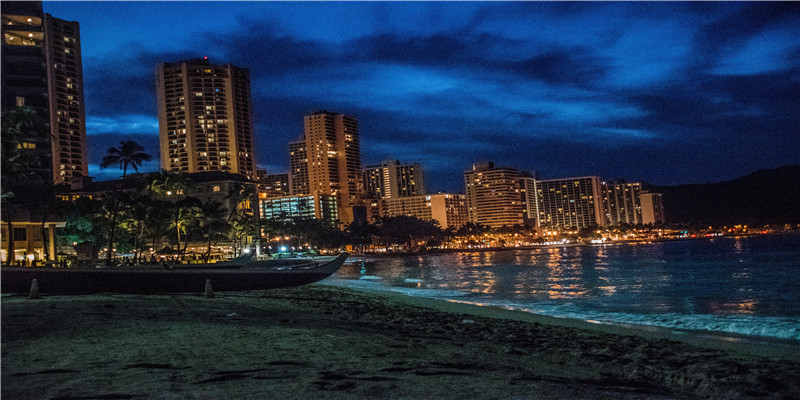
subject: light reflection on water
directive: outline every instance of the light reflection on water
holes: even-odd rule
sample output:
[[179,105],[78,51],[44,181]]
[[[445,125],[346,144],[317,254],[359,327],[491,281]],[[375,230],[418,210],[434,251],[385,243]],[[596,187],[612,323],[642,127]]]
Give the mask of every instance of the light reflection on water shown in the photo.
[[360,265],[346,265],[336,275],[333,280],[353,280],[365,275],[380,277],[379,286],[462,292],[473,297],[473,301],[496,300],[556,305],[573,304],[603,311],[633,313],[726,314],[744,314],[800,317],[800,235],[785,235],[777,237],[758,237],[718,238],[713,241],[684,241],[629,245],[625,244],[572,247],[555,247],[487,252],[464,252],[388,258],[367,259],[362,270]]

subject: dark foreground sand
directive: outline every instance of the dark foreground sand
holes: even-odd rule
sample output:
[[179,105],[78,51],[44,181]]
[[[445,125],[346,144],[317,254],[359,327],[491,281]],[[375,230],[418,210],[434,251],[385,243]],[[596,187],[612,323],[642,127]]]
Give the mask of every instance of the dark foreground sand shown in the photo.
[[[198,295],[135,296],[131,295],[51,296],[36,300],[7,295],[2,298],[2,399],[123,399],[134,398],[267,399],[372,398],[385,399],[635,398],[652,399],[677,398],[800,398],[800,356],[764,348],[771,359],[633,334],[619,334],[532,322],[537,317],[454,304],[358,292],[318,285],[284,290],[220,293],[211,300]],[[759,353],[758,346],[747,351]],[[424,308],[414,302],[434,306]]]

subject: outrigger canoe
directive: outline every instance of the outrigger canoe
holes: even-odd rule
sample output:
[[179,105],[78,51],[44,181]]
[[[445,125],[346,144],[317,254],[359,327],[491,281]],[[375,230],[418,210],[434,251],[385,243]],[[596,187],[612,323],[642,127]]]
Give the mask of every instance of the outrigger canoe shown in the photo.
[[146,294],[203,292],[207,281],[210,281],[214,291],[234,291],[272,289],[304,285],[322,280],[335,273],[348,257],[348,253],[343,253],[334,259],[324,261],[294,260],[240,261],[214,264],[129,267],[91,268],[13,267],[3,267],[0,271],[0,293],[28,293],[35,278],[40,293],[61,294],[121,293],[126,294]]

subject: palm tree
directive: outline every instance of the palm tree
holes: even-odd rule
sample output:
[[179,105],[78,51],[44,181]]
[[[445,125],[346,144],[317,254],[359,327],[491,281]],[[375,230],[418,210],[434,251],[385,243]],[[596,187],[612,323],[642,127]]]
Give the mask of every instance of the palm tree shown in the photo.
[[212,246],[212,242],[220,236],[222,232],[228,228],[228,223],[225,218],[227,211],[220,201],[210,200],[205,202],[200,203],[197,208],[198,212],[198,219],[200,230],[207,240],[208,246],[207,251],[203,254],[204,262],[208,262],[211,254]]
[[187,227],[193,222],[197,220],[199,212],[197,209],[200,204],[199,198],[191,197],[186,197],[171,203],[171,207],[173,210],[172,219],[172,227],[174,228],[177,235],[177,254],[182,261],[184,256],[184,251],[189,242],[188,238],[185,242],[186,244],[182,250],[181,245],[181,236],[183,233],[185,238],[187,231]]
[[[242,248],[247,245],[247,237],[253,234],[257,226],[256,219],[252,216],[244,214],[242,215],[238,215],[231,221],[230,225],[232,233],[234,245],[234,256],[238,256],[237,248]],[[258,242],[253,244],[258,245]]]
[[127,216],[128,217],[123,225],[133,233],[134,241],[133,245],[135,253],[134,259],[134,263],[139,263],[141,260],[141,251],[144,246],[143,240],[149,216],[158,210],[159,205],[156,200],[148,196],[142,194],[133,196],[125,196],[123,200],[128,211]]
[[[149,161],[152,157],[148,154],[143,152],[145,148],[132,140],[121,141],[119,148],[113,147],[109,148],[100,165],[102,169],[118,163],[123,172],[122,178],[124,181],[129,165],[138,173],[138,167],[145,161]],[[115,197],[116,199],[115,204],[111,218],[111,228],[108,239],[108,247],[109,251],[107,253],[106,264],[110,266],[113,256],[113,246],[118,208],[119,204],[119,192],[121,189],[121,182],[118,188],[118,192]]]
[[101,168],[106,168],[115,164],[119,164],[119,168],[123,170],[122,179],[126,177],[128,167],[131,167],[138,172],[138,167],[145,161],[150,161],[152,157],[148,154],[144,152],[144,147],[132,140],[120,141],[120,148],[112,147],[107,150],[107,155],[102,159]]
[[[8,237],[7,260],[9,265],[13,265],[15,256],[12,216],[22,204],[17,198],[14,188],[18,182],[25,182],[37,178],[37,169],[42,163],[35,150],[24,149],[23,142],[42,143],[49,134],[35,111],[29,107],[19,107],[2,113],[2,129],[0,148],[0,172],[2,172],[0,186],[0,202],[2,202],[2,219],[5,219],[8,225]],[[30,197],[30,192],[24,197]]]
[[250,208],[253,204],[255,195],[257,194],[253,185],[247,185],[236,181],[231,187],[225,197],[231,206],[230,213],[227,219],[228,223],[236,215],[238,211],[243,210],[245,207]]

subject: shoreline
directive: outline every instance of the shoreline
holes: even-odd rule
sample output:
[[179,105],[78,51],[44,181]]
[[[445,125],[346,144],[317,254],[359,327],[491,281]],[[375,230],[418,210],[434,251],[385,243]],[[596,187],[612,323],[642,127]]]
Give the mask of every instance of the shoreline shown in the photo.
[[138,295],[43,296],[39,301],[13,295],[2,296],[2,397],[19,399],[60,398],[367,398],[484,399],[507,398],[721,398],[800,397],[800,362],[750,353],[696,346],[654,335],[595,326],[584,321],[568,321],[526,313],[382,293],[377,294],[316,284],[297,288],[243,292],[221,292],[209,299],[200,294]]
[[593,331],[618,335],[634,335],[649,339],[664,339],[710,349],[727,351],[747,356],[757,356],[782,359],[788,361],[800,363],[800,341],[768,337],[754,336],[717,331],[691,330],[679,330],[650,325],[598,322],[566,317],[558,317],[507,308],[499,306],[475,304],[471,302],[409,295],[397,292],[357,287],[347,287],[346,289],[378,295],[385,295],[405,304],[433,309],[442,312],[466,314],[486,317]]
[[725,238],[739,238],[764,237],[800,234],[800,230],[791,230],[793,231],[773,232],[765,234],[760,233],[728,235],[709,237],[660,238],[644,240],[624,240],[612,241],[601,243],[572,243],[541,245],[531,245],[515,247],[501,247],[479,248],[457,249],[432,249],[415,252],[381,252],[351,253],[350,259],[354,259],[358,258],[358,261],[369,257],[376,258],[386,258],[444,254],[464,252],[489,252],[498,251],[531,250],[555,247],[581,247],[611,245],[647,244],[658,243],[686,241],[694,241],[711,240]]

